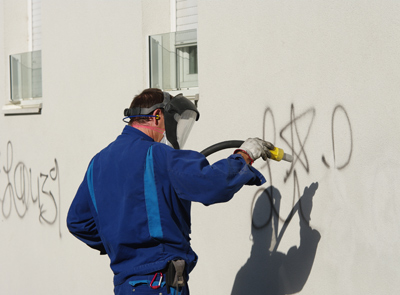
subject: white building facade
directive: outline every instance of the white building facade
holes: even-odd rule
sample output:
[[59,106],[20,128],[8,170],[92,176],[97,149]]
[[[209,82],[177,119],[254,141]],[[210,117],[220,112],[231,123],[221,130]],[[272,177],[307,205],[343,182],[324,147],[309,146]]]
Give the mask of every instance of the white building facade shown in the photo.
[[[293,163],[258,160],[254,165],[268,180],[262,187],[245,187],[228,203],[206,207],[194,203],[192,213],[192,246],[199,256],[199,261],[189,280],[191,294],[383,294],[394,294],[400,290],[400,229],[400,101],[400,23],[398,19],[400,4],[396,1],[292,1],[186,0],[92,0],[70,1],[48,0],[0,0],[0,212],[1,294],[111,294],[113,287],[109,261],[70,235],[65,222],[69,206],[83,177],[91,157],[119,135],[123,128],[123,112],[134,96],[152,85],[174,93],[182,92],[197,103],[201,115],[184,147],[199,151],[217,142],[258,137],[270,141],[294,156]],[[211,162],[229,155],[234,150],[224,150],[208,157]]]

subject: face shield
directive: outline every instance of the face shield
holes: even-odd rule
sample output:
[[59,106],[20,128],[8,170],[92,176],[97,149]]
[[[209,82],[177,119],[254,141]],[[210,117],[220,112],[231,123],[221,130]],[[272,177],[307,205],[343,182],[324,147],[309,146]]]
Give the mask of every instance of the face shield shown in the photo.
[[197,117],[197,113],[194,111],[190,110],[186,110],[180,115],[176,113],[173,118],[177,121],[176,135],[178,144],[181,150],[183,148],[189,135],[194,123],[195,122]]
[[[182,149],[187,139],[195,121],[199,120],[199,113],[196,106],[188,99],[180,94],[171,99],[164,109],[164,113],[166,134],[167,139],[170,143],[175,149]],[[164,96],[169,95],[169,94],[164,92]]]
[[199,113],[196,106],[188,99],[181,94],[179,94],[172,98],[169,93],[163,91],[164,99],[163,103],[157,104],[149,108],[135,108],[127,109],[123,112],[127,116],[136,116],[147,115],[154,111],[156,108],[164,109],[164,114],[165,128],[166,132],[164,137],[161,142],[164,142],[176,149],[182,149],[187,139],[195,121],[199,120]]

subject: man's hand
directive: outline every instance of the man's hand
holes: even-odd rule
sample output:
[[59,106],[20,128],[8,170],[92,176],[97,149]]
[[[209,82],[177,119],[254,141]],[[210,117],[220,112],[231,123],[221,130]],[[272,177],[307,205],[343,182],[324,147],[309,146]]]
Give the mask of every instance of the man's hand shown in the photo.
[[[269,151],[275,148],[273,144],[269,142],[262,140],[258,138],[249,138],[234,152],[241,154],[248,164],[252,164],[255,160],[261,157],[265,160],[266,160],[271,157],[271,152]],[[247,155],[251,159],[245,159]]]

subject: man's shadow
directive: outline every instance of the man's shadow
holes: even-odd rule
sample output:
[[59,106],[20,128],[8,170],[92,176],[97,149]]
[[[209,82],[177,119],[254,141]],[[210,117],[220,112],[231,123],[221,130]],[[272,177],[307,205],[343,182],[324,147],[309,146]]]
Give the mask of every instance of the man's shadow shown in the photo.
[[[312,200],[318,187],[318,183],[313,183],[310,187],[306,187],[303,195],[293,208],[278,235],[279,213],[281,194],[275,187],[271,186],[265,190],[257,200],[253,210],[252,221],[252,228],[253,244],[250,257],[245,264],[238,272],[236,276],[231,295],[280,295],[297,293],[301,291],[305,284],[311,271],[319,241],[321,236],[318,231],[311,228],[309,224],[312,207]],[[300,247],[294,246],[290,248],[286,254],[276,250],[291,219],[296,213],[299,214],[300,224]]]

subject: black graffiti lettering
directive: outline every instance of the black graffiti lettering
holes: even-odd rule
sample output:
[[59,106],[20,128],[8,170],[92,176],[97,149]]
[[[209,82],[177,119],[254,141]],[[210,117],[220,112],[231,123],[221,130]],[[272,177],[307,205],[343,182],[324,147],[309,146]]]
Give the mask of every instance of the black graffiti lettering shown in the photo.
[[[332,115],[332,138],[333,152],[335,163],[336,169],[340,170],[346,167],[350,162],[352,154],[353,148],[353,141],[352,130],[350,120],[346,110],[345,110],[343,106],[339,105],[335,107],[335,108]],[[337,142],[335,142],[335,119],[337,116],[338,111],[340,111],[344,114],[347,121],[350,135],[350,147],[349,151],[348,156],[344,163],[340,165],[337,164],[337,152],[336,148]]]
[[13,167],[14,156],[12,144],[10,140],[7,144],[6,161],[6,165],[2,167],[6,177],[6,184],[2,198],[0,201],[2,208],[2,215],[8,220],[14,208],[17,215],[22,219],[25,217],[31,206],[37,204],[39,209],[39,223],[54,224],[58,219],[59,227],[59,233],[61,238],[61,226],[59,210],[60,202],[60,185],[59,168],[57,159],[54,159],[54,166],[46,173],[40,172],[36,184],[37,192],[34,194],[34,182],[31,169],[27,167],[25,163],[21,161]]
[[[346,110],[342,105],[337,105],[334,109],[333,114],[332,112],[331,126],[332,148],[333,152],[334,166],[336,169],[340,170],[348,166],[350,162],[352,156],[353,150],[353,137],[351,124],[350,119]],[[348,145],[346,150],[343,150],[343,148],[337,149],[338,141],[334,139],[339,134],[344,133],[348,134]],[[342,113],[346,122],[347,130],[342,129],[338,131],[335,131],[335,122],[338,121],[338,116]],[[322,157],[322,161],[327,168],[330,168],[330,166],[324,155]],[[339,154],[338,149],[340,152],[341,157],[338,157]],[[343,145],[343,140],[339,142]],[[341,160],[343,164],[338,164]]]
[[[5,168],[3,165],[3,169],[6,174],[7,178],[7,184],[3,195],[2,204],[2,210],[3,216],[7,218],[10,216],[12,208],[12,201],[14,198],[14,194],[12,186],[10,179],[10,175],[9,175],[11,170],[13,159],[13,154],[12,143],[9,141],[7,144],[6,161],[7,165]],[[7,207],[7,200],[9,204]]]
[[27,170],[25,166],[22,162],[19,162],[16,166],[14,170],[14,192],[15,196],[14,201],[14,205],[17,213],[20,218],[24,217],[28,208],[28,203],[26,199],[26,190],[30,186],[25,182],[28,181],[27,172]]
[[[306,283],[311,272],[321,235],[310,223],[314,197],[319,186],[318,182],[314,182],[302,189],[300,171],[311,175],[312,169],[306,149],[316,114],[315,108],[310,108],[297,116],[293,103],[290,109],[290,119],[280,131],[280,137],[289,147],[288,153],[293,154],[293,160],[289,169],[282,176],[285,187],[292,188],[292,198],[282,195],[281,190],[274,186],[274,181],[281,176],[272,172],[272,166],[269,161],[261,166],[261,171],[269,181],[269,187],[260,189],[254,194],[251,206],[251,235],[253,244],[250,257],[237,273],[231,294],[261,294],[268,290],[273,294],[292,294],[300,292]],[[334,108],[332,116],[332,140],[335,168],[341,170],[349,165],[353,149],[351,123],[345,108],[339,105]],[[288,227],[296,213],[299,219],[298,227],[299,231],[300,243],[289,248],[287,252],[278,249]],[[267,108],[264,113],[263,124],[263,139],[275,142],[275,119],[271,108]],[[281,202],[287,203],[292,202],[289,214],[283,218],[280,216]],[[270,134],[266,134],[266,127],[274,127]],[[324,156],[323,161],[326,166],[330,167]],[[346,117],[344,121],[339,119],[342,114]],[[340,134],[340,141],[336,140],[336,136]],[[346,123],[350,131],[349,136],[346,128]],[[293,182],[287,182],[290,176]],[[345,148],[350,145],[350,149]]]
[[[300,203],[300,197],[301,199],[300,190],[300,185],[298,179],[296,170],[294,170],[293,175],[293,199],[292,208],[286,219],[284,219],[284,223],[282,227],[276,240],[276,243],[274,247],[274,251],[276,251],[283,236],[286,230],[294,215],[296,214],[297,210],[299,210],[300,216],[303,220],[309,222],[305,219]],[[279,212],[275,209],[275,213],[276,211],[279,217]]]
[[[54,209],[52,213],[51,214],[47,214],[46,213],[48,209],[45,208],[44,205],[42,198],[39,201],[40,214],[39,217],[40,222],[44,221],[47,223],[52,224],[56,221],[57,217],[57,206],[56,201],[53,194],[51,190],[46,190],[45,185],[49,175],[47,175],[40,173],[40,178],[44,178],[41,189],[42,193],[50,199],[52,205],[54,205]],[[50,218],[46,217],[46,215],[49,215]]]
[[[12,143],[9,141],[7,144],[7,157],[6,155],[7,161],[7,168],[3,166],[4,171],[7,175],[8,177],[8,174],[11,170],[13,159],[13,150]],[[8,179],[9,181],[9,178]]]
[[[291,220],[298,210],[302,219],[308,223],[308,221],[304,214],[300,203],[298,202],[301,198],[300,190],[300,186],[296,170],[293,170],[293,190],[292,205],[292,209],[289,214],[286,218],[282,218],[279,213],[280,201],[281,196],[277,196],[277,191],[273,189],[272,183],[267,189],[261,188],[257,191],[253,197],[251,209],[253,210],[256,201],[262,194],[266,194],[268,198],[271,205],[270,210],[266,215],[265,222],[255,223],[252,218],[252,226],[257,229],[259,229],[269,225],[274,215],[281,220],[284,224],[279,235],[280,240],[281,239],[287,227]],[[253,216],[253,214],[250,215]]]
[[[295,167],[298,161],[308,174],[310,170],[307,154],[305,150],[305,145],[310,134],[310,132],[315,116],[316,112],[314,108],[311,108],[302,113],[298,116],[295,115],[294,105],[292,103],[291,108],[291,112],[290,119],[289,123],[284,126],[280,132],[280,136],[283,140],[289,147],[294,158],[292,164],[290,168],[287,172],[284,181],[286,182]],[[284,134],[289,128],[290,134],[290,139],[287,139]],[[301,126],[306,124],[303,129],[305,132],[305,134],[300,132]]]
[[33,203],[36,203],[38,201],[40,192],[39,191],[39,176],[37,179],[37,194],[35,199],[33,195],[32,174],[31,169],[29,169],[29,187],[31,188],[30,191],[30,196]]
[[[262,165],[261,169],[268,171],[263,171],[264,175],[268,174],[270,187],[266,189],[261,188],[253,196],[251,211],[253,209],[256,199],[263,194],[267,195],[271,203],[270,212],[268,212],[265,221],[257,224],[252,220],[253,227],[260,228],[267,226],[271,221],[274,215],[284,223],[280,233],[281,238],[292,218],[298,210],[302,219],[308,224],[308,215],[302,207],[299,201],[301,199],[300,184],[298,177],[297,166],[302,167],[308,175],[311,170],[306,150],[306,144],[309,138],[316,114],[316,108],[310,108],[298,115],[295,114],[295,108],[293,103],[290,108],[290,119],[280,131],[280,136],[285,143],[289,146],[289,153],[292,153],[294,159],[283,180],[286,183],[289,177],[293,175],[293,186],[292,209],[286,218],[282,218],[279,213],[280,199],[275,196],[276,192],[273,188],[273,179],[269,160]],[[349,165],[353,151],[353,138],[351,125],[349,116],[345,108],[341,105],[336,105],[332,112],[331,125],[332,145],[335,164],[336,169],[341,170]],[[340,164],[339,164],[337,147],[338,143],[335,140],[335,124],[339,119],[340,114],[344,115],[345,122],[339,126],[347,125],[348,130],[343,130],[343,126],[341,132],[347,132],[348,136],[348,142],[343,144],[348,147],[347,152],[341,153]],[[272,109],[268,107],[264,110],[263,125],[263,140],[269,140],[273,139],[273,143],[275,143],[276,133],[276,125],[274,115]],[[266,134],[266,130],[267,126],[272,126],[272,134]],[[323,155],[322,160],[326,167],[330,166]],[[271,121],[271,124],[266,123]]]
[[[59,168],[57,159],[54,159],[55,165],[50,171],[50,176],[53,181],[57,180],[58,188],[58,199],[59,197],[58,204],[58,215],[60,215],[61,197],[60,185]],[[59,222],[59,233],[61,239],[61,222]]]
[[324,155],[323,154],[321,161],[322,159],[322,161],[327,168],[330,168],[330,166],[326,159]]
[[[263,122],[263,140],[265,140],[271,141],[272,139],[272,143],[276,143],[276,134],[275,119],[272,111],[269,107],[264,111]],[[268,125],[267,122],[270,116],[271,119],[270,120],[272,124],[271,125],[273,135],[271,139],[271,134],[267,134],[266,133],[266,126]],[[266,135],[267,135],[267,139],[266,139]]]
[[[3,199],[1,200],[2,206],[2,213],[5,218],[7,218],[10,216],[12,208],[12,201],[14,197],[13,192],[12,185],[9,183],[8,183],[5,190],[3,195]],[[7,200],[9,205],[7,207]]]

